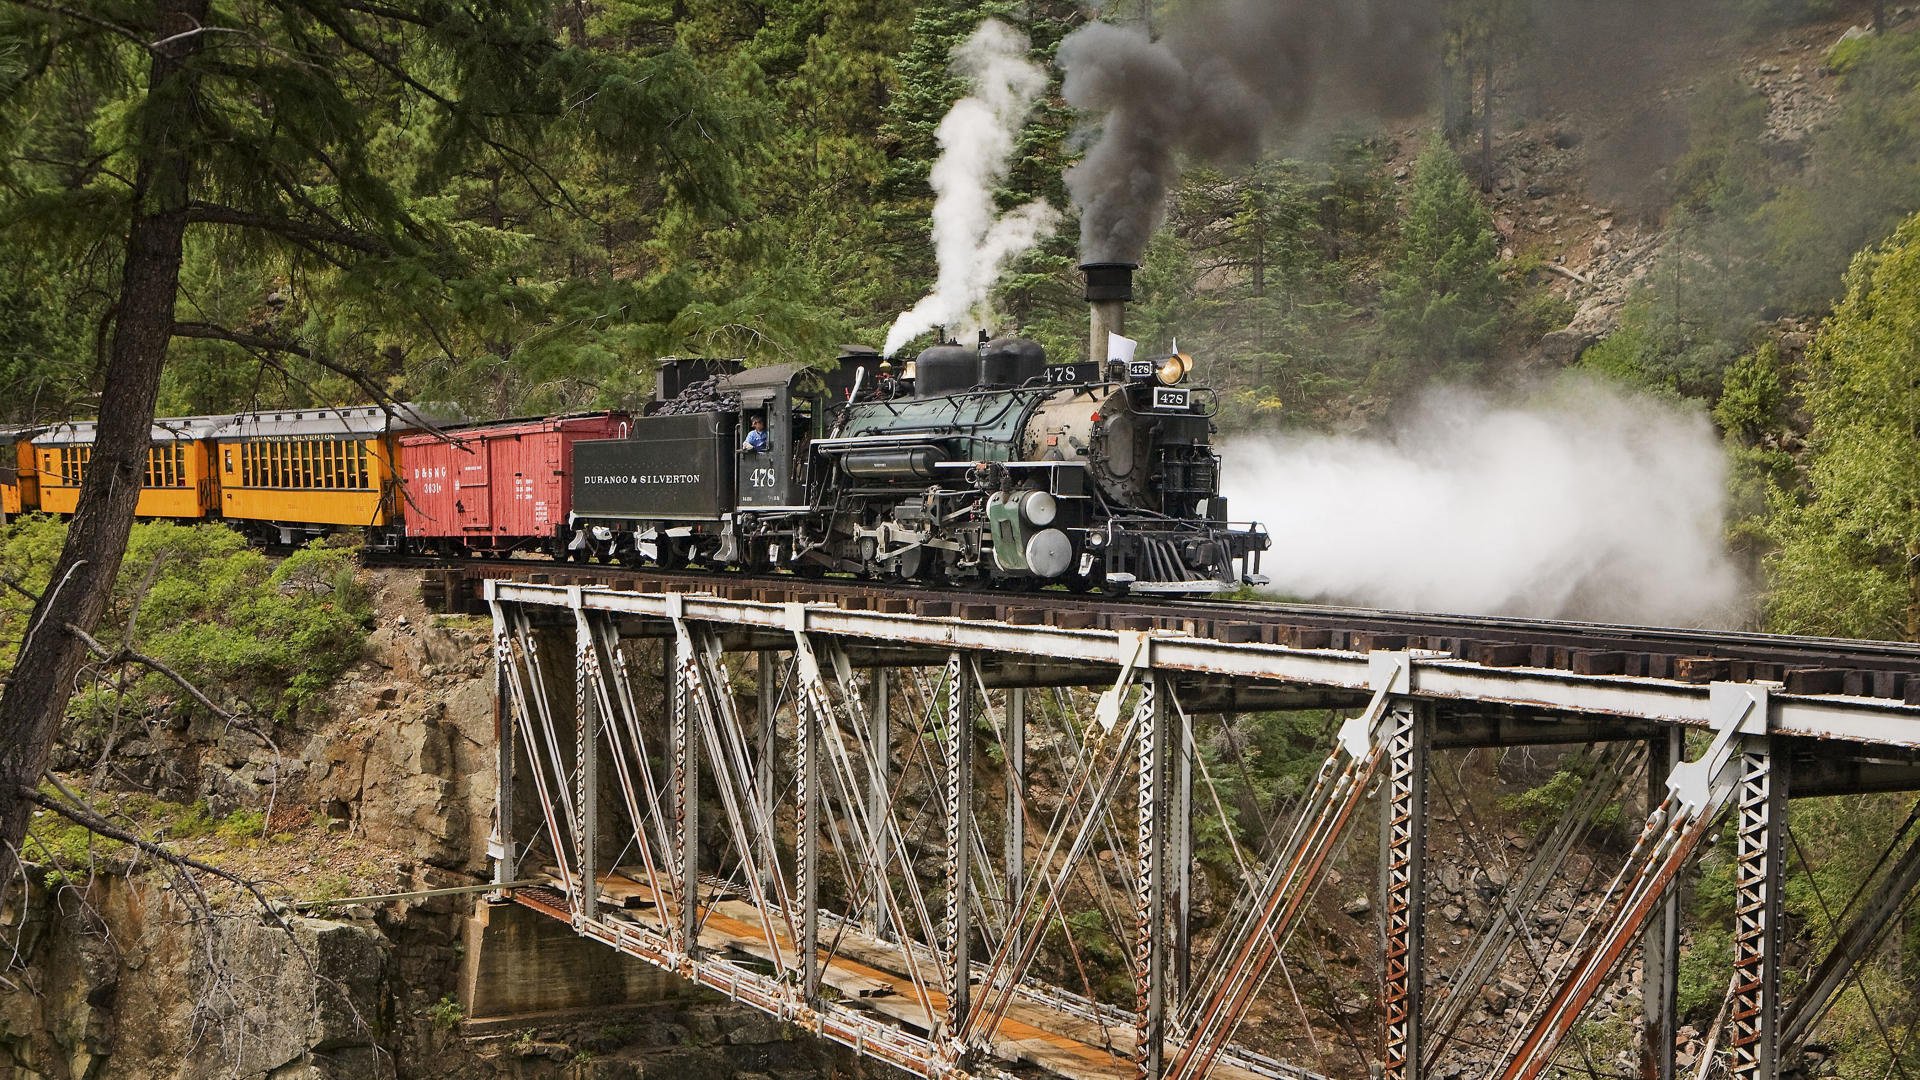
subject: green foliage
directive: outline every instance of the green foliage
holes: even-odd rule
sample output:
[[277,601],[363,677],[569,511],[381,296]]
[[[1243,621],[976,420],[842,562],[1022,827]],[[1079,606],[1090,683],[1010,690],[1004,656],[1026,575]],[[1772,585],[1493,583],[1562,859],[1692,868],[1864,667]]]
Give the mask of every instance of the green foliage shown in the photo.
[[1768,166],[1764,148],[1769,106],[1766,96],[1734,74],[1712,80],[1702,88],[1692,105],[1693,134],[1687,149],[1672,167],[1673,202],[1676,209],[1696,214],[1719,211],[1739,213],[1753,209],[1764,197]]
[[[1201,863],[1226,879],[1237,875],[1232,843],[1245,852],[1269,851],[1272,829],[1278,827],[1275,809],[1305,793],[1325,759],[1331,714],[1321,711],[1246,714],[1238,716],[1201,743],[1200,750],[1228,821],[1223,823],[1211,807],[1196,808],[1193,816],[1196,854]],[[1231,843],[1226,830],[1233,829]]]
[[1796,465],[1792,454],[1782,446],[1781,434],[1790,424],[1786,371],[1776,346],[1771,341],[1736,359],[1723,378],[1720,398],[1713,406],[1713,419],[1724,435],[1729,467],[1729,535],[1752,559],[1769,547],[1765,520],[1776,497],[1796,482]]
[[1864,37],[1842,81],[1839,111],[1830,124],[1814,136],[1805,171],[1791,180],[1757,215],[1767,244],[1757,257],[1775,280],[1775,302],[1790,310],[1811,310],[1834,300],[1843,272],[1858,251],[1885,238],[1904,217],[1920,208],[1920,31]]
[[1106,1001],[1117,1002],[1128,1000],[1132,992],[1127,953],[1111,932],[1099,910],[1093,907],[1084,907],[1070,913],[1065,917],[1063,933],[1061,923],[1056,922],[1050,930],[1049,939],[1060,953],[1069,953],[1068,938],[1093,984],[1094,996]]
[[1905,215],[1920,208],[1920,34],[1908,33],[1855,39],[1835,118],[1811,137],[1803,168],[1766,154],[1768,106],[1763,96],[1732,77],[1709,82],[1693,102],[1691,146],[1672,170],[1678,242],[1630,298],[1617,331],[1583,355],[1582,364],[1625,381],[1674,395],[1712,402],[1730,363],[1753,350],[1764,322],[1786,312],[1817,313],[1833,301],[1844,269],[1856,252],[1884,237]]
[[1825,59],[1825,67],[1831,72],[1844,75],[1860,61],[1871,49],[1871,37],[1867,35],[1847,35],[1838,40],[1829,50]]
[[1415,163],[1411,193],[1397,248],[1385,277],[1380,302],[1386,346],[1395,367],[1406,374],[1471,374],[1483,366],[1498,335],[1506,288],[1498,268],[1498,242],[1491,216],[1474,191],[1456,155],[1442,142],[1434,141]]
[[[0,82],[7,120],[0,206],[10,267],[62,269],[38,280],[90,299],[67,307],[0,282],[0,307],[20,313],[18,336],[58,359],[47,371],[85,384],[91,377],[95,317],[118,286],[116,256],[130,211],[130,180],[163,140],[192,159],[186,197],[196,204],[177,296],[180,318],[221,337],[233,331],[281,344],[270,357],[224,340],[177,341],[164,399],[173,409],[363,399],[366,391],[333,370],[343,364],[394,393],[440,396],[502,409],[586,404],[640,355],[674,351],[679,340],[718,329],[701,318],[710,254],[753,210],[743,196],[743,93],[672,39],[672,13],[651,5],[610,5],[624,35],[592,40],[583,21],[563,44],[548,2],[455,6],[415,1],[345,8],[325,0],[214,0],[214,24],[247,29],[203,43],[172,82],[148,88],[144,43],[166,35],[152,4],[104,0],[73,16],[65,8],[9,8],[0,19],[0,54],[32,59]],[[722,312],[741,337],[780,341],[789,310]],[[34,315],[50,309],[78,315],[51,334]],[[34,399],[14,396],[8,406],[24,413]]]
[[[1222,395],[1221,426],[1229,428],[1269,422],[1279,416],[1317,419],[1346,410],[1349,398],[1366,382],[1372,361],[1365,318],[1373,302],[1373,279],[1391,223],[1391,199],[1383,169],[1384,148],[1375,142],[1340,141],[1325,162],[1264,159],[1236,172],[1192,169],[1175,193],[1169,227],[1152,239],[1136,284],[1138,298],[1129,314],[1129,332],[1152,350],[1168,349],[1176,342],[1200,362],[1199,378]],[[1084,336],[1084,309],[1075,302],[1068,323],[1072,339]]]
[[1768,605],[1769,626],[1781,632],[1920,639],[1920,417],[1920,214],[1903,223],[1884,245],[1859,257],[1847,277],[1847,294],[1811,346],[1804,396],[1812,424],[1805,500],[1778,496],[1770,525],[1780,549],[1768,562],[1773,590]]
[[[1662,293],[1642,291],[1627,302],[1616,330],[1581,354],[1580,366],[1625,384],[1670,397],[1710,402],[1718,393],[1721,372],[1739,351],[1739,343],[1722,339],[1713,330],[1692,321],[1693,311],[1681,304],[1668,302]],[[1671,263],[1662,270],[1675,270]]]
[[1690,944],[1682,953],[1677,974],[1679,1015],[1699,1024],[1710,1021],[1728,989],[1732,952],[1731,926],[1734,893],[1731,826],[1727,826],[1721,841],[1699,857],[1694,885],[1686,894],[1686,923],[1693,928]]
[[265,815],[259,811],[244,809],[237,809],[220,821],[215,828],[215,834],[223,840],[231,842],[251,842],[260,839],[264,833]]
[[[1559,767],[1546,783],[1500,800],[1500,808],[1526,825],[1530,831],[1539,832],[1569,813],[1579,792],[1596,766],[1595,760],[1587,753],[1572,753],[1563,758]],[[1618,832],[1625,826],[1625,818],[1620,806],[1609,802],[1594,816],[1594,827],[1599,830]]]
[[[312,699],[359,656],[371,616],[368,593],[349,550],[315,545],[273,563],[226,527],[143,523],[136,526],[100,637],[109,649],[121,645],[131,619],[131,634],[125,643],[175,670],[215,698],[240,703],[256,715],[285,717]],[[98,721],[117,711],[195,710],[198,706],[164,674],[135,666],[75,698],[71,713],[83,721]],[[42,589],[66,527],[57,520],[32,516],[0,532],[0,570],[32,590]],[[28,606],[23,596],[0,596],[0,643],[9,658],[17,645]]]
[[[433,1026],[442,1031],[449,1032],[457,1030],[465,1019],[464,1011],[459,1002],[450,995],[446,995],[428,1008],[428,1019]],[[581,1056],[576,1056],[575,1061],[586,1060],[588,1052],[583,1050]]]

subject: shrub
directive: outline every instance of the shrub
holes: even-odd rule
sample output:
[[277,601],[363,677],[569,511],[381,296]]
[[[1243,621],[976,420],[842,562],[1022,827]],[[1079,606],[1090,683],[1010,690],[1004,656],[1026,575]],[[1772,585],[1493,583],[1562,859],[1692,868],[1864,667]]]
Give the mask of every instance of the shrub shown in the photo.
[[[132,617],[135,647],[181,673],[215,700],[237,701],[254,714],[285,718],[313,698],[358,657],[371,617],[369,597],[349,550],[314,544],[275,563],[222,525],[136,524],[110,609],[97,635],[111,649]],[[0,534],[0,570],[32,591],[43,589],[65,533],[64,523],[39,517],[21,520]],[[76,696],[72,715],[97,719],[112,709],[154,710],[195,708],[176,684],[157,672],[130,669],[124,695],[118,683]],[[25,598],[13,593],[0,599],[0,647],[9,666],[29,609]]]

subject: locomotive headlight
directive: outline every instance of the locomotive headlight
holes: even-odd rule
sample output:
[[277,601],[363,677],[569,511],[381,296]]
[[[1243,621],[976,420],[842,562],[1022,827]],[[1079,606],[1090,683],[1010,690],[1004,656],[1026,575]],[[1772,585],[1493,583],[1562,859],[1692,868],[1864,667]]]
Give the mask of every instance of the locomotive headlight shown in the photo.
[[1157,381],[1166,386],[1173,386],[1185,380],[1192,370],[1194,362],[1189,354],[1175,353],[1164,360],[1156,370],[1155,375]]

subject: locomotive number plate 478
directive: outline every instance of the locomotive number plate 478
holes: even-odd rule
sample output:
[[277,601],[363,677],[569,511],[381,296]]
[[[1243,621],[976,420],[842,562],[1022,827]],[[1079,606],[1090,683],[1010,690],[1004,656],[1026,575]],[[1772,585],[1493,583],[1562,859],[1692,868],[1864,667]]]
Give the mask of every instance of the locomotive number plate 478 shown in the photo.
[[1185,388],[1155,387],[1152,392],[1151,407],[1156,410],[1175,410],[1186,411],[1190,406],[1190,391]]

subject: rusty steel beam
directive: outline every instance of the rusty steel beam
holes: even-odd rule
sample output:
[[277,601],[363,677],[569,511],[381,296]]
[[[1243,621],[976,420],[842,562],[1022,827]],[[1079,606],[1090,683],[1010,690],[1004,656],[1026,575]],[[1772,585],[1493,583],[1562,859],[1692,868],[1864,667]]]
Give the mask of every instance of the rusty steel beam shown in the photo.
[[1734,992],[1727,1012],[1731,1027],[1729,1073],[1732,1080],[1775,1080],[1779,1075],[1779,940],[1781,896],[1784,882],[1784,845],[1787,782],[1786,757],[1774,755],[1768,737],[1752,736],[1738,749],[1735,805]]
[[976,678],[971,657],[958,651],[949,654],[945,670],[946,709],[941,741],[946,759],[946,900],[942,930],[949,981],[947,989],[948,1007],[944,1021],[949,1038],[964,1030],[971,1003],[971,925],[972,771],[973,686]]
[[1166,1032],[1167,976],[1166,904],[1168,888],[1166,839],[1168,730],[1165,679],[1152,675],[1141,681],[1136,711],[1140,735],[1136,741],[1137,763],[1137,854],[1134,939],[1132,954],[1136,998],[1134,1066],[1139,1080],[1156,1080],[1163,1075]]
[[[782,682],[780,678],[778,653],[763,650],[756,655],[758,704],[757,709],[755,792],[761,822],[773,822],[775,813],[777,726]],[[770,828],[761,834],[761,846],[758,856],[763,893],[772,893],[774,880],[780,870],[775,834]]]
[[888,771],[890,739],[890,678],[886,669],[876,669],[871,673],[868,708],[869,738],[867,807],[868,835],[874,848],[871,869],[872,902],[869,911],[869,923],[877,937],[884,939],[889,936],[888,906],[884,899],[890,892],[887,818],[892,813]]
[[579,906],[576,918],[590,917],[597,912],[599,863],[599,761],[601,717],[599,691],[600,669],[589,615],[582,609],[576,607],[575,666],[575,759],[576,804],[579,816],[574,835],[576,872],[579,876]]
[[671,758],[670,789],[673,823],[673,860],[679,904],[679,940],[688,957],[696,956],[699,924],[699,767],[698,740],[693,736],[690,714],[695,659],[690,639],[683,633],[677,633],[663,650],[665,669],[664,693],[666,698]]
[[1391,707],[1385,733],[1385,777],[1382,789],[1380,873],[1384,912],[1383,937],[1384,971],[1382,1080],[1420,1080],[1423,991],[1424,877],[1427,813],[1426,796],[1429,708],[1402,702]]
[[489,835],[488,852],[496,887],[517,879],[519,853],[514,834],[516,764],[515,709],[509,673],[514,663],[512,645],[505,614],[497,603],[489,606],[492,623],[496,784],[494,821]]

